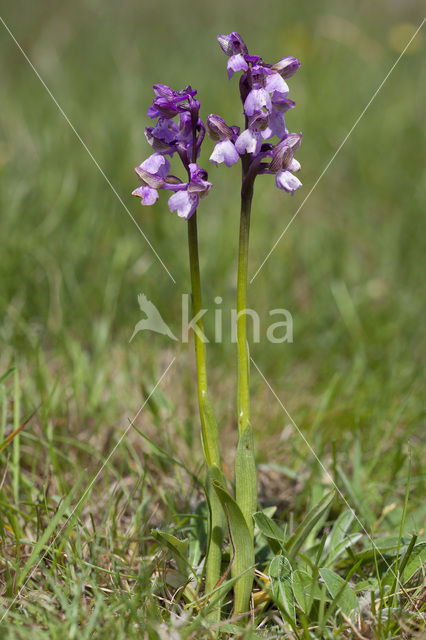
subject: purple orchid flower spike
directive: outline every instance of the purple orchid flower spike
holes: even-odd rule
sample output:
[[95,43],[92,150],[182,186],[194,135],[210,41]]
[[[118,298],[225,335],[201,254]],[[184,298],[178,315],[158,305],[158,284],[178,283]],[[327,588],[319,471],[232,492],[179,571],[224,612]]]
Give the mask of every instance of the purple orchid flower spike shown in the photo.
[[[295,57],[289,56],[284,57],[274,64],[265,63],[259,56],[249,54],[242,36],[235,31],[227,35],[219,35],[217,39],[222,50],[228,56],[227,69],[229,78],[236,72],[242,72],[240,80],[240,90],[246,126],[237,136],[230,134],[231,128],[218,116],[214,116],[216,120],[208,129],[209,135],[217,142],[210,160],[216,164],[223,162],[228,166],[236,162],[235,151],[241,157],[246,168],[245,174],[252,180],[257,174],[274,173],[277,187],[291,193],[302,186],[300,180],[292,174],[300,169],[300,164],[293,158],[288,166],[279,170],[268,169],[266,163],[273,155],[274,149],[279,147],[290,136],[297,134],[288,134],[283,114],[295,106],[295,102],[288,98],[289,88],[286,80],[294,75],[300,67],[300,63]],[[271,140],[275,138],[279,139],[275,145]],[[215,127],[219,130],[211,132]],[[224,124],[218,125],[219,120]]]
[[[176,91],[166,85],[158,84],[153,86],[155,97],[146,115],[157,120],[154,126],[145,128],[146,139],[153,149],[154,153],[135,169],[141,185],[131,193],[141,199],[141,204],[149,206],[155,203],[159,197],[158,191],[162,189],[172,191],[173,195],[169,198],[169,207],[172,212],[176,211],[178,216],[187,220],[194,214],[200,199],[208,193],[212,185],[207,180],[207,172],[196,165],[205,133],[205,127],[199,116],[200,104],[196,97],[197,91],[188,86],[182,90]],[[166,156],[172,157],[175,153],[179,156],[189,178],[186,182],[169,174],[170,163]]]

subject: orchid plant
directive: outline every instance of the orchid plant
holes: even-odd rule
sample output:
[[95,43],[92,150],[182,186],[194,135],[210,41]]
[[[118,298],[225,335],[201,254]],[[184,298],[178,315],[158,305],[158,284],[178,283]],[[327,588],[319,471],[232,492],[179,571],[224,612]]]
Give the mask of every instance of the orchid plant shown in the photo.
[[[209,509],[209,539],[206,557],[204,591],[206,599],[217,592],[216,605],[212,610],[213,619],[219,620],[224,592],[220,590],[227,577],[222,568],[224,538],[228,530],[233,549],[231,567],[235,614],[242,614],[250,609],[255,566],[254,543],[254,515],[257,510],[257,481],[250,408],[249,379],[250,360],[246,324],[247,276],[250,219],[255,179],[260,174],[274,174],[276,187],[292,194],[303,185],[294,174],[301,168],[294,155],[301,143],[301,133],[288,133],[283,115],[296,104],[288,98],[289,89],[286,81],[299,69],[300,63],[295,57],[283,57],[275,65],[267,64],[258,55],[250,55],[242,37],[236,32],[218,36],[219,45],[228,58],[227,65],[228,78],[240,72],[239,88],[244,117],[244,129],[228,125],[220,115],[210,114],[204,124],[200,117],[200,104],[196,97],[197,91],[188,86],[178,92],[165,85],[154,85],[154,99],[146,114],[156,122],[154,126],[145,128],[146,137],[154,152],[136,170],[141,185],[132,193],[141,199],[142,206],[156,203],[161,189],[172,191],[168,203],[170,210],[187,221],[193,312],[195,317],[201,311],[202,305],[197,232],[197,210],[201,198],[207,196],[211,188],[207,172],[197,164],[206,131],[215,144],[209,160],[215,165],[224,164],[229,167],[241,161],[242,169],[241,205],[238,262],[237,298],[238,394],[237,402],[239,439],[235,457],[235,493],[234,498],[228,490],[221,461],[218,430],[207,388],[206,348],[200,333],[194,332],[198,393],[202,441],[207,468],[206,493]],[[170,158],[177,155],[186,173],[185,181],[170,173]],[[201,313],[196,326],[202,331]]]

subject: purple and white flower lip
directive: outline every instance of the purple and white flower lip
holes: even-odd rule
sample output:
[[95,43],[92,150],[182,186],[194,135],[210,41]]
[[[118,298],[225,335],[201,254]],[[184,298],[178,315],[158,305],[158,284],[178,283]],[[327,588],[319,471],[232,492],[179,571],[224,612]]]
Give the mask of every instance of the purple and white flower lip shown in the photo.
[[232,141],[228,139],[229,140],[218,141],[209,159],[213,164],[217,165],[221,163],[225,163],[225,165],[229,167],[237,163],[240,158],[239,153],[235,145]]
[[216,143],[213,151],[210,157],[210,161],[217,166],[219,164],[223,162],[229,167],[238,162],[240,155],[234,144],[239,132],[239,127],[232,127],[228,126],[224,119],[219,116],[211,113],[206,120],[206,130],[209,135]]
[[186,188],[175,193],[170,197],[168,202],[170,210],[177,212],[178,216],[187,220],[194,214],[199,204],[199,200],[207,195],[212,185],[211,183],[206,180],[207,176],[207,172],[199,167],[196,163],[189,164],[190,180],[185,186]]
[[302,187],[302,184],[299,179],[295,176],[288,170],[284,171],[281,171],[276,174],[276,186],[279,188],[284,190],[292,195],[293,195],[296,190]]
[[302,134],[289,133],[284,136],[282,141],[264,155],[271,155],[271,161],[264,170],[265,173],[270,173],[275,174],[276,187],[284,190],[292,195],[298,189],[303,185],[300,181],[293,173],[298,172],[301,167],[300,163],[294,158],[294,154],[301,144]]
[[141,204],[149,206],[155,203],[158,199],[159,195],[157,190],[146,185],[144,185],[135,189],[132,193],[132,195],[136,196],[141,198]]
[[262,135],[260,131],[254,128],[248,128],[239,135],[236,141],[235,146],[237,150],[240,155],[249,154],[257,155],[260,151],[262,144]]
[[[142,205],[152,205],[159,199],[158,190],[169,190],[174,193],[169,199],[169,207],[171,211],[176,211],[178,216],[188,220],[194,213],[201,198],[207,195],[212,185],[207,179],[207,172],[199,167],[196,163],[205,133],[205,127],[199,116],[200,104],[196,97],[197,91],[192,89],[189,85],[182,90],[176,91],[166,85],[157,84],[153,87],[155,96],[147,114],[158,122],[152,127],[146,127],[145,134],[148,142],[155,152],[135,169],[141,185],[131,193],[140,198]],[[188,175],[188,181],[184,182],[169,173],[170,163],[166,156],[172,157],[177,152]],[[173,119],[179,118],[178,123]]]
[[249,67],[243,55],[241,54],[237,54],[230,57],[227,64],[228,78],[231,78],[235,72],[242,71],[247,71]]

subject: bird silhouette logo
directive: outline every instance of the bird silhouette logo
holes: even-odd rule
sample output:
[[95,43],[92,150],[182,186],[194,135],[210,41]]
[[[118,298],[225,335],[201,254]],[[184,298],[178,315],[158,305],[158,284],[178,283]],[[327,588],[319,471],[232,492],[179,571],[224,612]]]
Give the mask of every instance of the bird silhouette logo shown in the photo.
[[146,318],[141,320],[136,324],[132,335],[129,341],[129,343],[133,340],[137,333],[141,331],[148,330],[164,335],[166,335],[176,342],[178,339],[172,332],[168,326],[164,321],[160,313],[154,304],[143,294],[138,294],[138,303],[141,310],[146,316]]

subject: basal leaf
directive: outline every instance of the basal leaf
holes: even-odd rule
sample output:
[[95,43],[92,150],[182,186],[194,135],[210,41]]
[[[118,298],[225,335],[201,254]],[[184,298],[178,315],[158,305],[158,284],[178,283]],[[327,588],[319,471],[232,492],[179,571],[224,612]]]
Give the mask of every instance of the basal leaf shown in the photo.
[[244,517],[238,505],[226,489],[219,483],[213,480],[213,486],[222,504],[224,511],[228,513],[231,533],[235,550],[235,557],[232,566],[232,573],[233,577],[240,576],[234,587],[234,610],[239,613],[248,611],[250,597],[253,581],[253,573],[255,562],[253,541]]
[[[212,483],[217,482],[223,486],[225,483],[223,473],[216,464],[212,464],[208,471],[206,481],[206,494],[209,513],[208,547],[206,565],[206,576],[205,589],[206,593],[212,592],[219,581],[221,576],[222,554],[222,546],[226,524],[224,511],[218,495]],[[213,623],[219,621],[220,617],[220,601],[215,610],[215,617],[213,620],[213,609],[210,618]]]

